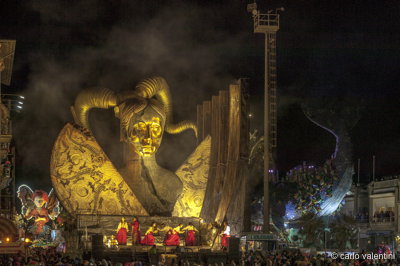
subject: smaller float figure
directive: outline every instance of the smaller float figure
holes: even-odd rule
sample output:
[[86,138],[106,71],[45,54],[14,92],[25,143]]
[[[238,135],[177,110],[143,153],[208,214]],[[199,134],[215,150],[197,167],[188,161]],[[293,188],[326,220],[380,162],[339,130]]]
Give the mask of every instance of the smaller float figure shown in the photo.
[[221,236],[221,246],[223,250],[226,250],[228,247],[228,240],[230,236],[230,226],[228,225],[226,221],[224,221],[222,227],[223,231],[224,230]]
[[28,220],[34,218],[34,224],[28,228],[28,232],[32,234],[37,238],[41,238],[46,237],[50,234],[50,227],[45,224],[50,220],[48,219],[54,220],[60,213],[59,202],[52,190],[49,194],[42,190],[35,190],[35,192],[29,187],[25,185],[21,185],[18,190],[18,197],[21,201],[22,205],[21,212],[23,217]]
[[142,245],[153,246],[154,244],[154,239],[153,232],[154,234],[158,232],[157,228],[157,224],[155,223],[153,223],[148,229],[146,232],[144,237],[141,243]]
[[127,233],[129,230],[128,223],[126,222],[124,217],[122,217],[121,220],[118,225],[116,239],[117,240],[119,245],[126,245],[127,243]]
[[181,230],[183,231],[187,231],[187,234],[185,240],[185,245],[188,246],[195,246],[195,232],[199,232],[198,231],[193,225],[190,221],[188,225],[189,226],[187,226]]
[[165,241],[165,245],[170,246],[179,246],[180,244],[180,238],[179,234],[181,233],[185,233],[184,232],[183,230],[182,232],[183,224],[179,224],[177,227],[173,228],[171,233]]
[[136,245],[140,244],[141,240],[140,225],[139,221],[138,221],[137,217],[134,217],[130,225],[131,225],[132,233],[132,245]]

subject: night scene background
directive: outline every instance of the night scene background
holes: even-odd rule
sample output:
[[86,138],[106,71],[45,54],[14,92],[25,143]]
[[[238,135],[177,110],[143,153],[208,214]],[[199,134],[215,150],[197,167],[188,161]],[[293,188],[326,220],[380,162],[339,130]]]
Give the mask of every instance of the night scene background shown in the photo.
[[[24,109],[14,118],[14,136],[17,152],[17,185],[25,184],[46,189],[51,187],[49,168],[52,146],[64,123],[73,121],[69,108],[78,92],[84,88],[102,86],[118,91],[131,88],[143,78],[158,75],[165,77],[171,88],[175,120],[195,119],[196,105],[216,94],[220,90],[228,88],[229,83],[239,78],[248,78],[252,114],[251,127],[262,132],[263,110],[264,38],[262,34],[254,34],[251,14],[246,12],[247,1],[102,1],[98,0],[74,1],[22,1],[2,0],[0,11],[0,38],[17,40],[12,80],[11,86],[2,86],[2,93],[17,93],[25,96]],[[370,182],[372,173],[372,156],[376,155],[376,177],[400,174],[400,132],[399,103],[400,21],[399,17],[400,1],[258,1],[260,11],[282,7],[286,8],[280,18],[280,29],[277,35],[278,83],[278,169],[282,174],[304,161],[320,165],[334,150],[334,139],[330,134],[308,121],[300,107],[302,102],[315,99],[331,100],[339,104],[348,101],[360,106],[360,119],[350,131],[354,148],[354,162],[361,158],[361,183]],[[91,120],[96,138],[118,167],[120,150],[118,122],[110,111],[92,111]],[[158,157],[159,163],[174,171],[195,147],[195,138],[191,132],[184,132],[182,137],[166,135]]]

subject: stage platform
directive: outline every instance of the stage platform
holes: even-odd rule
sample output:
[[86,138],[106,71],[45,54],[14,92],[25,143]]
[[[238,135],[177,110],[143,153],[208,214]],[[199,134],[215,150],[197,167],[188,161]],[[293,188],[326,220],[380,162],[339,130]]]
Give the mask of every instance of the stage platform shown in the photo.
[[[90,234],[109,234],[115,232],[120,221],[123,216],[128,223],[130,223],[134,217],[130,216],[104,215],[95,215],[97,214],[88,215],[77,215],[78,226],[78,230],[86,231]],[[176,227],[180,222],[186,226],[190,221],[197,229],[201,228],[201,219],[193,217],[174,217],[152,216],[137,216],[140,223],[141,231],[144,233],[151,224],[155,222],[159,225],[163,223],[172,227]]]
[[[81,237],[81,243],[86,242],[83,248],[87,249],[91,249],[92,238],[96,235],[103,238],[103,243],[107,245],[107,241],[111,239],[111,235],[115,237],[117,226],[123,216],[129,224],[132,220],[133,217],[127,216],[91,215],[79,215],[77,218],[78,231]],[[203,246],[208,246],[212,237],[210,234],[210,230],[207,228],[207,224],[201,222],[201,218],[172,217],[150,216],[139,216],[138,219],[140,223],[140,229],[142,237],[151,224],[155,222],[159,227],[163,224],[174,227],[181,223],[185,226],[190,222],[200,231],[196,235],[196,243],[200,244]],[[165,237],[165,232],[161,232],[154,234],[156,246],[157,245],[161,247]],[[128,242],[126,247],[132,247],[132,241],[131,232],[128,232],[127,237]],[[185,234],[180,234],[181,246],[185,246]],[[141,246],[136,246],[134,247],[140,249]]]
[[[208,246],[178,246],[180,247],[172,246],[165,246],[158,244],[156,244],[157,252],[159,254],[163,253],[168,254],[166,253],[189,252],[211,252],[211,248]],[[128,251],[133,253],[148,252],[152,247],[153,246],[131,245],[122,245],[124,246],[112,247],[109,248],[105,246],[104,249],[105,250],[112,252],[128,252]]]
[[103,248],[94,249],[91,256],[97,259],[104,259],[102,258],[110,259],[115,262],[125,263],[129,261],[140,261],[144,263],[154,263],[163,262],[167,265],[172,265],[172,261],[178,262],[183,260],[183,261],[191,263],[201,263],[206,264],[223,263],[225,264],[233,259],[237,262],[238,256],[233,257],[228,253],[220,251],[216,251],[212,252],[210,248],[201,246],[185,247],[179,247],[179,250],[175,247],[157,246],[157,254],[150,254],[148,250],[152,247],[140,246],[122,246],[117,248]]

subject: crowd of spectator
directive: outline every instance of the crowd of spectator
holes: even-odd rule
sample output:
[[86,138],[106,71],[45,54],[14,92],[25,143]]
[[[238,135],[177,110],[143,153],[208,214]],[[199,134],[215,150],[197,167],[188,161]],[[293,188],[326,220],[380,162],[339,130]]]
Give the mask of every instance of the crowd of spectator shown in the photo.
[[82,260],[78,258],[73,259],[68,256],[63,256],[63,254],[56,252],[53,248],[45,249],[38,248],[34,249],[31,249],[25,254],[20,253],[15,255],[3,255],[0,259],[0,265],[14,266],[31,265],[82,265]]
[[32,251],[30,255],[26,256],[22,254],[15,255],[11,255],[0,257],[0,265],[14,266],[33,265],[45,266],[50,265],[57,265],[68,266],[73,265],[118,266],[139,266],[152,265],[195,266],[206,265],[219,266],[230,265],[237,266],[241,265],[272,266],[276,266],[280,265],[287,266],[348,266],[375,265],[400,265],[400,260],[372,260],[362,259],[362,254],[358,260],[348,259],[344,260],[331,258],[329,255],[321,254],[312,255],[303,253],[299,250],[289,250],[268,252],[264,251],[250,251],[242,253],[239,261],[227,260],[228,263],[217,263],[209,264],[202,262],[190,262],[184,259],[168,261],[158,260],[157,262],[141,261],[132,258],[127,262],[123,263],[119,262],[114,262],[110,259],[105,259],[97,260],[92,258],[88,259],[72,258],[68,256],[64,256],[51,249],[37,249]]
[[393,211],[391,210],[387,210],[385,211],[381,209],[380,211],[376,211],[373,216],[372,218],[372,222],[393,222],[395,219],[395,215]]
[[362,254],[359,254],[360,259],[334,259],[329,256],[331,255],[319,254],[313,255],[300,253],[299,249],[295,251],[285,251],[268,253],[260,251],[255,252],[251,251],[245,254],[241,261],[241,265],[257,265],[276,266],[280,265],[287,266],[349,266],[375,265],[384,266],[400,265],[400,261],[397,256],[394,256],[395,259],[388,260],[390,259],[381,260],[377,259],[373,260],[363,259]]

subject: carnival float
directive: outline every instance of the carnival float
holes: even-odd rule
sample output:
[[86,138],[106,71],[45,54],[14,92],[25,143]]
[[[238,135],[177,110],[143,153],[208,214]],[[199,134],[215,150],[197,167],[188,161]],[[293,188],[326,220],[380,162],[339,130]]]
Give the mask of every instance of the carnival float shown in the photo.
[[[65,124],[54,144],[50,165],[51,179],[55,191],[62,205],[77,221],[78,228],[87,242],[91,235],[100,233],[104,234],[104,243],[117,243],[119,229],[130,230],[126,222],[121,224],[122,216],[129,221],[134,217],[141,220],[142,234],[146,235],[145,228],[151,228],[153,224],[172,226],[171,232],[182,230],[175,229],[177,225],[183,225],[200,231],[196,240],[199,244],[216,245],[215,236],[223,229],[213,230],[224,221],[228,220],[234,232],[239,233],[243,227],[244,197],[247,164],[245,160],[248,138],[246,106],[246,94],[241,80],[231,85],[228,91],[220,91],[218,96],[213,96],[211,101],[206,101],[197,106],[197,122],[183,121],[175,123],[173,119],[172,100],[167,82],[162,77],[152,77],[139,82],[134,89],[120,92],[105,88],[94,88],[81,91],[77,96],[71,110],[75,122]],[[91,128],[90,111],[97,108],[110,110],[119,121],[120,139],[123,145],[123,166],[117,169],[98,142]],[[175,172],[160,166],[157,162],[157,153],[165,134],[178,134],[186,130],[191,130],[197,139],[197,147]],[[160,244],[164,242],[165,235],[157,235],[155,242]],[[154,226],[153,231],[160,229]],[[210,227],[212,222],[216,227]],[[124,244],[124,237],[120,238]]]

